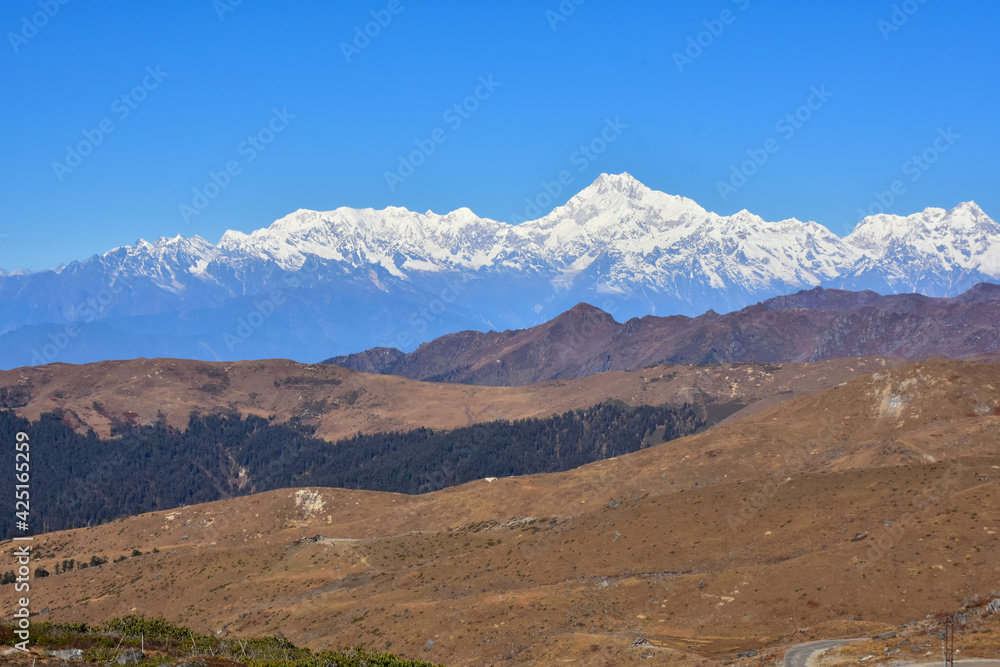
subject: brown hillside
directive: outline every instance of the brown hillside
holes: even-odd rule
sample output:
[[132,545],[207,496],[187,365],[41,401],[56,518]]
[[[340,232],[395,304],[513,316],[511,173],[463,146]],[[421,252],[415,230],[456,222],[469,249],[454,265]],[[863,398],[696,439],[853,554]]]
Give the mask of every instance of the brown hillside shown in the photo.
[[611,372],[571,381],[555,381],[527,387],[500,388],[420,382],[397,377],[361,373],[330,365],[311,365],[279,360],[216,363],[170,359],[144,359],[77,365],[57,364],[0,371],[0,407],[12,407],[31,420],[43,412],[62,408],[79,428],[93,427],[100,435],[108,435],[112,419],[152,425],[162,413],[170,425],[184,429],[191,411],[235,410],[243,414],[274,416],[283,421],[296,416],[316,425],[319,436],[332,440],[362,432],[383,432],[421,427],[454,428],[485,421],[550,415],[616,398],[632,404],[655,404],[684,401],[702,404],[777,402],[803,393],[829,387],[875,369],[897,365],[900,360],[866,359],[805,364],[724,364],[709,366],[658,366],[631,372]]
[[[143,556],[37,580],[31,604],[51,620],[95,620],[142,611],[223,635],[279,633],[313,647],[361,644],[447,664],[486,664],[503,661],[630,663],[648,654],[659,664],[707,664],[756,647],[775,665],[779,645],[832,636],[866,636],[957,607],[968,598],[1000,590],[999,494],[1000,366],[979,363],[934,361],[877,371],[826,390],[792,399],[704,433],[564,473],[479,481],[419,497],[327,489],[285,490],[135,517],[102,526],[44,535],[35,544],[47,569],[62,559],[144,552]],[[630,647],[639,635],[650,644]]]
[[326,362],[354,369],[428,380],[495,386],[525,385],[551,379],[572,379],[609,370],[630,370],[657,363],[696,364],[727,362],[804,362],[863,356],[877,356],[921,359],[936,355],[959,358],[1000,352],[1000,286],[982,282],[955,298],[932,298],[917,294],[888,295],[818,288],[768,300],[724,315],[711,311],[696,318],[647,316],[618,323],[609,314],[587,304],[578,305],[550,321],[528,329],[498,332],[466,331],[442,336],[407,354],[385,347],[332,358]]

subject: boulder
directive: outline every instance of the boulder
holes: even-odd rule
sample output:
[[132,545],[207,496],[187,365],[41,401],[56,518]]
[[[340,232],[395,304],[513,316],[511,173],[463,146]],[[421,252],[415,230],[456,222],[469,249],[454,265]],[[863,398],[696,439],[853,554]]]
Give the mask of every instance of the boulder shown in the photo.
[[43,651],[44,655],[50,655],[61,660],[83,660],[84,650],[77,648],[72,649],[56,650]]
[[136,664],[143,661],[145,657],[144,653],[140,650],[134,649],[124,651],[115,661],[115,664],[120,665],[127,665]]

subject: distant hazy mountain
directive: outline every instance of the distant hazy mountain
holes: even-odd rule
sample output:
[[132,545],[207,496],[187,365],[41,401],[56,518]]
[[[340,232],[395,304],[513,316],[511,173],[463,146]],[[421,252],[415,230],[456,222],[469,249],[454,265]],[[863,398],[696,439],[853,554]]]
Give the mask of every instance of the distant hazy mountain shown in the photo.
[[580,302],[593,303],[620,320],[652,313],[696,315],[709,310],[729,312],[767,298],[817,286],[948,296],[958,294],[978,282],[1000,279],[1000,227],[971,202],[947,211],[935,208],[907,217],[881,215],[867,218],[845,239],[816,223],[792,219],[769,223],[745,210],[728,217],[709,212],[691,200],[651,190],[627,174],[604,175],[544,218],[515,225],[478,217],[466,208],[442,216],[393,207],[382,210],[341,208],[328,212],[300,210],[250,234],[230,231],[215,245],[198,237],[144,241],[45,272],[0,272],[0,367],[59,361],[81,362],[107,358],[166,356],[211,359],[286,357],[307,361],[378,346],[411,350],[419,343],[453,331],[522,328],[545,322]]
[[934,355],[961,357],[1000,352],[1000,285],[983,283],[954,298],[935,298],[913,294],[882,296],[870,291],[856,292],[819,288],[779,297],[724,315],[711,312],[695,318],[649,316],[618,323],[609,314],[583,303],[545,324],[523,330],[484,333],[468,331],[443,336],[408,354],[393,348],[378,348],[330,359],[330,363],[366,372],[398,375],[415,379],[498,386],[524,385],[548,380],[573,379],[609,370],[633,370],[657,363],[698,364],[725,362],[804,362],[863,356],[925,358]]

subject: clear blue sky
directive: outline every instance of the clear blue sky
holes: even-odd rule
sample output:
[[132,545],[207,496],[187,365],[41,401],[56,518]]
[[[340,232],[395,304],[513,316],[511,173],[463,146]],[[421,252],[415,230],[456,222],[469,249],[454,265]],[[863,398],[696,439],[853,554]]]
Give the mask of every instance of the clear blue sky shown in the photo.
[[[560,204],[602,172],[628,171],[652,188],[687,196],[724,215],[745,208],[773,220],[792,216],[819,221],[841,235],[853,228],[859,212],[898,179],[906,185],[887,210],[902,214],[974,199],[994,218],[1000,216],[1000,122],[1000,72],[996,50],[1000,4],[990,1],[851,0],[834,3],[765,3],[761,0],[615,3],[585,0],[558,23],[559,1],[442,3],[402,0],[386,26],[347,62],[341,46],[390,1],[243,1],[219,17],[219,9],[236,0],[166,2],[7,0],[0,5],[0,81],[4,94],[0,127],[0,268],[46,268],[144,238],[198,234],[215,243],[227,228],[251,231],[299,208],[402,206],[441,213],[465,205],[480,215],[508,221],[565,169],[574,179],[556,201]],[[717,183],[769,139],[774,139],[767,162],[723,201]],[[391,189],[384,174],[437,130],[445,139],[411,175]],[[202,211],[185,219],[179,208],[232,160],[239,171]],[[832,92],[793,133],[775,124],[808,100],[812,85]],[[56,173],[53,162],[67,163],[67,147],[98,136],[102,121],[113,128],[73,170]],[[573,153],[599,136],[609,117],[628,126],[593,160]],[[490,77],[499,84],[466,118],[444,115]],[[933,147],[940,127],[958,135],[926,170],[907,164],[911,157]],[[255,155],[246,138],[269,126],[275,107],[296,117],[274,121],[281,131]],[[703,53],[678,67],[675,55],[700,37]],[[899,14],[891,32],[894,4],[914,12]],[[146,67],[168,74],[158,82]]]

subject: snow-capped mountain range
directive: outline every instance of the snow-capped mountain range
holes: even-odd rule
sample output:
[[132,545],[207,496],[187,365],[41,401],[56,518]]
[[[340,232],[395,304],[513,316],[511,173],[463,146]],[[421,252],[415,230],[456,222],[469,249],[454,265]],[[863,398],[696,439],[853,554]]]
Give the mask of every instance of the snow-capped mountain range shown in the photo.
[[0,273],[0,366],[143,356],[171,356],[213,359],[284,357],[310,361],[381,345],[409,349],[426,340],[457,329],[522,328],[542,322],[582,301],[596,305],[620,320],[653,313],[696,315],[708,310],[730,311],[773,296],[819,286],[952,296],[979,282],[1000,280],[1000,227],[971,201],[947,210],[932,207],[911,216],[878,215],[866,218],[844,239],[819,224],[791,219],[771,223],[745,210],[728,217],[709,212],[690,199],[651,190],[628,174],[605,175],[543,218],[516,225],[479,217],[465,207],[442,216],[393,207],[382,210],[341,208],[327,212],[300,210],[249,234],[229,230],[216,245],[196,236],[144,241],[50,271]]

